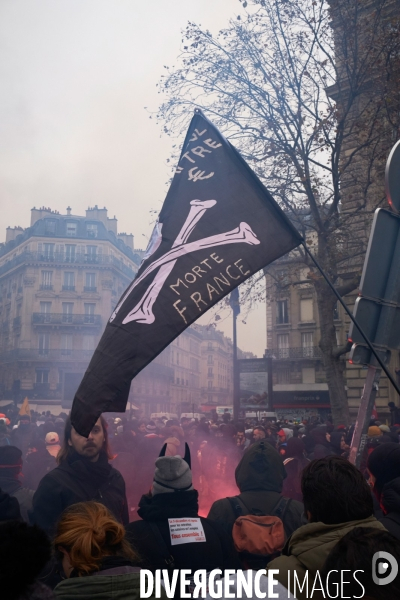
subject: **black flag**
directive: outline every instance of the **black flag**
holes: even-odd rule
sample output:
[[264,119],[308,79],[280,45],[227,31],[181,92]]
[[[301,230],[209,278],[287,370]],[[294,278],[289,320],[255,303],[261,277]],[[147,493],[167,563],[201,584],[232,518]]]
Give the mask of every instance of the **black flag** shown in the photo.
[[101,413],[109,411],[123,412],[126,407],[131,380],[186,328],[237,286],[259,270],[298,245],[303,239],[262,184],[236,150],[200,111],[196,111],[189,128],[176,171],[142,263],[135,279],[122,296],[111,316],[74,399],[71,415],[72,425],[82,435],[87,436]]

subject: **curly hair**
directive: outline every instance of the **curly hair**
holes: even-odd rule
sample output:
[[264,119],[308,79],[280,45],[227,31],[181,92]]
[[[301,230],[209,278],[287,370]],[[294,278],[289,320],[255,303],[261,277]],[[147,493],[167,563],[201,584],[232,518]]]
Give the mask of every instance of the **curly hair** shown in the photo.
[[361,472],[346,459],[338,456],[329,456],[325,458],[314,460],[303,470],[301,486],[305,511],[310,511],[313,522],[321,521],[326,524],[336,524],[365,519],[373,515],[373,503],[370,490]]
[[58,523],[56,535],[54,541],[54,545],[57,555],[62,547],[68,552],[71,564],[80,577],[99,570],[103,559],[109,556],[120,556],[139,563],[139,557],[125,538],[125,529],[113,516],[109,510],[103,505],[93,501],[76,503],[66,509],[62,514]]

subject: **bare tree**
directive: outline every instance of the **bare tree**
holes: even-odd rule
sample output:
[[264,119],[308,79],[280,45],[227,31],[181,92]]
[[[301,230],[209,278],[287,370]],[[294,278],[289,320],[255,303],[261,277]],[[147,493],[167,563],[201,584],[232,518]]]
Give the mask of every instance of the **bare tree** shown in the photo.
[[[199,107],[212,119],[239,150],[306,238],[312,232],[317,242],[312,248],[324,270],[343,295],[357,288],[365,246],[368,216],[384,199],[382,167],[393,131],[398,131],[399,106],[394,91],[399,89],[399,79],[393,64],[399,50],[398,17],[393,7],[399,0],[378,0],[372,4],[358,0],[254,0],[249,4],[243,0],[241,14],[216,36],[190,22],[183,34],[183,46],[177,67],[168,68],[160,83],[160,91],[166,98],[157,113],[166,133],[179,136],[187,127],[193,108]],[[344,376],[344,363],[337,348],[333,317],[336,298],[319,274],[309,265],[311,278],[316,291],[321,331],[320,347],[323,354],[334,422],[349,423],[349,415]],[[299,249],[299,257],[308,265],[307,255]]]

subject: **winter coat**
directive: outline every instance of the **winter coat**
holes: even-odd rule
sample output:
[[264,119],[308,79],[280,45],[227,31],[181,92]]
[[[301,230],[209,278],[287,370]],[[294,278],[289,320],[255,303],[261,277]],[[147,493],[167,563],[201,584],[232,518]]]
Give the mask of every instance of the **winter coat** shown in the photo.
[[[189,569],[193,571],[199,569],[205,569],[209,571],[216,568],[225,569],[232,569],[239,568],[239,562],[231,540],[218,524],[198,515],[198,494],[196,490],[190,491],[158,494],[154,496],[147,495],[143,496],[139,504],[138,514],[143,520],[130,523],[126,528],[127,538],[143,559],[143,566],[152,570],[166,568],[165,557],[149,522],[155,522],[170,554],[174,557],[175,569]],[[204,531],[206,542],[190,542],[172,546],[168,519],[187,517],[200,518]]]
[[400,477],[398,477],[383,486],[381,497],[381,505],[385,512],[384,516],[378,519],[390,533],[400,540]]
[[7,477],[3,475],[0,479],[0,489],[18,500],[21,516],[24,521],[28,523],[30,522],[30,517],[32,510],[32,503],[34,491],[27,488],[23,487],[21,482],[13,476]]
[[[276,450],[268,442],[261,441],[252,445],[244,454],[235,471],[236,482],[240,492],[239,497],[249,510],[249,512],[260,513],[267,515],[271,513],[282,497],[282,487],[286,474],[282,459]],[[214,502],[208,515],[208,519],[221,524],[230,536],[232,533],[232,528],[236,519],[236,515],[229,499],[225,498]],[[302,516],[303,512],[303,504],[293,499],[288,505],[284,517],[283,522],[286,535],[288,537],[303,524]]]
[[301,488],[301,478],[303,469],[309,464],[309,460],[304,457],[290,457],[284,460],[284,464],[287,476],[283,483],[282,493],[285,497],[302,502],[303,498]]
[[42,478],[53,469],[57,467],[56,459],[48,453],[46,449],[42,451],[33,452],[26,457],[24,464],[24,483],[29,489],[36,490]]
[[35,441],[38,435],[38,428],[32,424],[25,425],[20,425],[12,431],[11,436],[11,445],[15,446],[21,450],[23,459],[25,459],[28,450],[30,445]]
[[28,587],[24,594],[18,597],[18,600],[56,600],[52,590],[47,586],[39,582],[36,582]]
[[4,521],[15,520],[21,520],[21,514],[18,500],[6,493],[0,489],[0,522]]
[[[296,571],[298,580],[302,583],[307,571],[311,589],[316,573],[321,570],[330,552],[343,536],[356,527],[372,527],[384,531],[384,526],[372,516],[366,519],[331,525],[320,522],[306,524],[295,531],[286,544],[280,557],[276,558],[268,564],[268,569],[275,569],[279,571],[274,577],[287,588],[290,574],[291,590],[293,592],[294,571]],[[306,588],[301,592],[297,589],[297,599],[302,600],[306,598]]]
[[116,519],[125,525],[129,522],[124,480],[120,473],[109,464],[106,457],[101,454],[97,462],[93,463],[72,451],[67,459],[56,468],[49,472],[41,481],[33,499],[34,522],[51,535],[54,533],[57,521],[64,510],[71,505],[79,502],[93,500],[104,504],[113,514]]
[[[108,557],[103,564],[101,570],[87,576],[79,577],[73,577],[64,580],[57,585],[54,590],[56,600],[89,600],[93,598],[97,600],[140,600],[140,568],[129,566],[128,561],[118,560],[118,557]],[[161,597],[166,599],[166,594],[162,586],[161,589]],[[154,589],[151,597],[155,598]],[[121,562],[121,566],[113,566],[117,564]]]

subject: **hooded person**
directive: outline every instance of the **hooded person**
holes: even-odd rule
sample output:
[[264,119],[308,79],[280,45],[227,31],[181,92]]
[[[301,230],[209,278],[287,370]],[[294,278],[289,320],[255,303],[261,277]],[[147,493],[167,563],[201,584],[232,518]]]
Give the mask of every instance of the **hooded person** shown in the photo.
[[14,446],[4,446],[0,448],[0,489],[18,500],[19,505],[22,518],[25,522],[29,523],[29,516],[32,509],[32,503],[34,491],[23,486],[19,478],[22,470],[23,461],[22,460],[22,453],[20,449]]
[[284,465],[287,476],[283,483],[283,487],[282,491],[284,496],[302,502],[301,479],[302,471],[310,462],[305,456],[305,446],[300,438],[290,438],[287,443],[286,454],[284,462]]
[[[249,448],[244,454],[236,469],[235,474],[236,483],[241,493],[236,497],[248,513],[262,515],[271,515],[283,498],[282,492],[283,482],[286,477],[286,473],[281,456],[267,441],[261,440]],[[234,505],[230,498],[224,498],[214,502],[208,515],[208,519],[222,524],[228,534],[232,536],[232,529],[237,516],[235,512]],[[289,537],[302,523],[303,504],[295,500],[288,500],[281,516],[286,536]]]
[[325,426],[319,426],[311,431],[310,435],[313,439],[315,443],[313,451],[308,457],[311,460],[325,458],[326,456],[333,455],[334,452],[330,443],[330,435],[327,431]]
[[230,538],[219,525],[198,515],[198,492],[193,489],[189,447],[185,443],[185,456],[165,456],[166,446],[165,443],[156,462],[156,467],[151,492],[143,496],[140,501],[138,513],[142,520],[130,523],[126,528],[127,538],[143,559],[143,566],[153,571],[164,568],[197,570],[204,569],[208,572],[214,569],[234,569],[240,566]]
[[389,532],[400,540],[400,445],[396,443],[391,442],[389,443],[381,444],[374,449],[368,458],[367,466],[373,486],[373,490],[383,512],[384,516],[378,519]]

